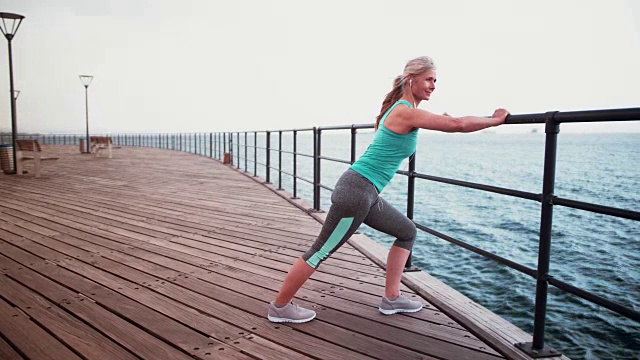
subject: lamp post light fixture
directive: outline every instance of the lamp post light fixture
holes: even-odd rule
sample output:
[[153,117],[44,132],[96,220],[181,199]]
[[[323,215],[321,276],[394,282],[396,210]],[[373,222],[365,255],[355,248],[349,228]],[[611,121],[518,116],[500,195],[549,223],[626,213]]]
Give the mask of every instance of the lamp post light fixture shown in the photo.
[[0,12],[0,30],[8,41],[9,66],[10,82],[11,113],[12,125],[12,134],[13,164],[13,169],[12,173],[16,174],[16,149],[17,127],[15,101],[17,97],[14,93],[13,66],[12,61],[12,49],[11,42],[15,35],[24,17],[22,15],[11,13]]
[[85,88],[85,94],[86,116],[86,153],[89,154],[90,152],[89,129],[88,110],[88,88],[93,78],[93,76],[89,75],[79,75],[81,81]]

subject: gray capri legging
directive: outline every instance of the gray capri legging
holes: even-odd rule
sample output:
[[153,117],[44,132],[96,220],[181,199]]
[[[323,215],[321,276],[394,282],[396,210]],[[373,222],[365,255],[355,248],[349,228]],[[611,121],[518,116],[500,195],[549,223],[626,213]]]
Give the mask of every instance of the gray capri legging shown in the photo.
[[332,203],[321,231],[313,245],[302,257],[311,267],[316,268],[327,258],[349,239],[362,223],[380,231],[396,237],[394,245],[411,251],[417,233],[415,223],[380,197],[376,188],[369,180],[352,169],[348,169],[337,182],[336,187],[331,196]]

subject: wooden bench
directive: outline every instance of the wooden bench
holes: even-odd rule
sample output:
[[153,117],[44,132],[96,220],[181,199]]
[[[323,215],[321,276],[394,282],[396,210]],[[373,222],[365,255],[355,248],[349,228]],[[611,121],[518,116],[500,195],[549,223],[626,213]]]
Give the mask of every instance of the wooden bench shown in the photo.
[[42,156],[42,149],[37,140],[16,140],[16,159],[15,166],[17,175],[23,175],[23,162],[29,161],[33,161],[35,170],[35,177],[39,178],[41,174],[41,167],[46,163],[53,163],[60,158],[54,157],[46,157]]
[[108,150],[108,158],[112,159],[112,154],[113,142],[111,137],[94,136],[90,136],[90,149],[91,153],[95,153],[98,158],[100,151],[104,150]]

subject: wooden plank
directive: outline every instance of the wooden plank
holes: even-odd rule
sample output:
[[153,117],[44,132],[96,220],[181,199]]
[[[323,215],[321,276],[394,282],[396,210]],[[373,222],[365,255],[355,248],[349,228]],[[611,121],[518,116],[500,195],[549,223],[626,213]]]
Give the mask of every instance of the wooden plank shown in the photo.
[[[131,352],[141,357],[151,359],[188,359],[192,358],[187,352],[194,356],[205,359],[204,352],[215,352],[217,342],[194,333],[201,338],[185,342],[180,339],[184,333],[173,328],[171,334],[176,337],[170,340],[177,346],[182,346],[184,353],[178,350],[153,335],[162,336],[162,328],[171,327],[172,321],[157,315],[132,301],[119,301],[114,309],[108,309],[93,301],[84,301],[93,296],[85,294],[97,294],[100,289],[108,296],[114,294],[88,282],[51,263],[38,260],[24,252],[9,247],[4,243],[0,241],[2,254],[10,254],[14,258],[22,258],[25,263],[19,264],[12,261],[4,256],[0,255],[0,265],[5,273],[29,287],[43,297],[88,323]],[[43,274],[49,276],[68,287],[77,288],[79,283],[83,282],[92,289],[83,295],[69,291],[58,284],[46,279]],[[147,319],[149,323],[153,323],[153,330],[149,332],[131,324],[129,320],[140,320],[140,318]],[[137,314],[137,319],[123,319],[121,314],[132,313]],[[239,355],[234,358],[245,359],[246,357],[228,351],[227,356]],[[32,269],[39,269],[40,274]],[[144,325],[146,321],[139,321]],[[200,349],[194,351],[195,346]]]
[[[307,250],[310,244],[309,240],[303,244],[299,242],[290,242],[291,236],[274,238],[273,240],[269,237],[265,237],[264,234],[260,235],[255,235],[245,234],[240,238],[236,232],[202,225],[196,228],[179,225],[171,226],[168,222],[172,219],[164,218],[159,218],[163,221],[159,221],[145,217],[139,216],[135,219],[150,224],[160,225],[178,230],[188,234],[195,234],[213,236],[223,239],[242,238],[261,243],[276,245],[280,245],[287,244],[282,248],[291,249],[295,249],[301,252]],[[34,209],[41,208],[49,203],[59,205],[65,202],[57,198],[55,201],[46,199],[38,199],[36,200],[23,196],[16,196],[16,199],[20,199],[20,203],[13,203],[10,199],[8,204],[16,204],[10,208],[26,211],[28,209]],[[364,262],[368,260],[361,255],[346,245],[340,249],[333,257],[345,260],[352,260],[356,257],[358,262]],[[195,226],[191,222],[189,226]],[[56,207],[51,210],[58,210]],[[122,212],[117,213],[121,216]],[[319,226],[317,228],[319,232]]]
[[253,334],[248,334],[233,341],[233,346],[241,350],[246,353],[253,354],[264,360],[280,360],[285,359],[308,360],[316,359],[315,355],[313,358],[279,345],[257,335]]
[[[154,245],[149,245],[148,250],[171,257],[178,258],[182,262],[190,262],[200,266],[208,272],[213,269],[211,266],[219,262],[208,261],[204,263],[195,257],[183,256],[181,254],[155,247]],[[74,245],[111,258],[114,256],[100,248],[93,246],[90,238],[82,234],[75,234],[89,242],[84,242],[65,236],[56,236],[55,238]],[[99,241],[100,246],[105,245],[112,249],[118,250],[129,254],[138,256],[139,259],[149,259],[155,255],[127,246],[113,243],[109,245]],[[379,295],[382,290],[368,291],[364,288],[365,284],[352,291],[353,300],[361,302],[362,296],[366,296],[366,293],[371,292],[377,294],[370,298],[370,306],[376,306],[379,299]],[[256,266],[251,267],[253,274],[247,273],[246,278],[265,275],[270,276],[273,280],[263,283],[279,283],[283,276],[283,272],[278,272],[274,273],[264,272],[263,268]],[[0,223],[0,227],[44,244],[49,244],[50,240],[44,239],[40,240],[36,235],[28,232],[28,230],[17,230]],[[229,262],[220,268],[231,269],[227,276],[236,278],[240,271],[245,271],[238,268],[232,267],[233,264],[247,268],[248,263],[243,263]],[[330,293],[332,289],[324,283],[318,282],[312,279],[307,287],[314,289],[318,291]],[[427,317],[428,320],[444,324],[453,325],[451,320],[441,316],[436,319]],[[343,284],[344,288],[338,287],[349,293],[349,284]],[[421,317],[428,312],[421,312],[418,316]],[[131,266],[135,267],[135,262]]]
[[[127,194],[118,194],[126,197],[122,200],[115,199],[113,193],[108,193],[103,196],[92,195],[93,200],[100,205],[95,211],[100,211],[104,205],[112,203],[117,204],[121,207],[126,206],[135,206],[138,210],[143,209],[156,213],[163,208],[145,206],[144,204],[150,201],[146,196],[141,197],[139,193]],[[212,214],[221,213],[228,214],[229,210],[236,211],[246,208],[246,204],[253,204],[253,208],[260,205],[253,201],[244,203],[237,204],[238,210],[234,210],[234,207],[225,206],[220,208],[214,207],[204,208],[195,210],[190,202],[182,205],[179,212],[174,211],[175,207],[162,212],[163,215],[172,214],[178,216],[185,214],[199,214],[203,212],[211,212]],[[287,215],[281,215],[294,220],[289,222],[294,224],[298,227],[306,223],[312,224],[308,219],[304,219],[304,213],[292,208],[289,209],[284,208],[277,210],[281,213],[286,211]],[[83,200],[76,194],[76,190],[71,189],[66,193],[62,190],[58,189],[57,193],[64,196],[69,199],[79,202]],[[23,192],[37,193],[46,196],[50,195],[46,188],[39,189],[32,187],[27,188],[22,188]],[[264,211],[255,212],[261,216],[266,216]],[[242,214],[244,218],[247,214]],[[161,202],[166,205],[167,202]]]
[[[206,216],[207,220],[216,219],[232,224],[246,224],[253,225],[257,224],[264,225],[273,224],[278,217],[268,217],[268,212],[262,211],[258,213],[249,213],[239,214],[239,210],[233,211],[234,207],[218,208],[200,208],[195,211],[193,202],[186,203],[172,204],[166,197],[149,199],[148,196],[141,197],[137,192],[130,194],[118,194],[121,196],[126,196],[128,202],[132,204],[143,203],[147,203],[150,201],[158,202],[162,201],[163,206],[167,206],[172,205],[170,210],[174,211],[179,210],[181,215],[188,214],[198,215],[201,217]],[[300,234],[313,235],[317,232],[313,230],[306,231],[304,225],[309,219],[296,218],[304,213],[297,211],[281,219],[277,222],[294,234]],[[233,204],[239,209],[247,208],[247,204],[251,204],[251,207],[257,207],[259,204],[247,201],[246,203]],[[109,194],[112,198],[117,194]],[[96,212],[100,212],[100,208],[96,208]],[[158,206],[153,209],[158,211]],[[279,212],[286,211],[285,208]],[[232,210],[231,214],[228,210]]]
[[[120,296],[105,288],[101,288],[91,281],[83,280],[81,277],[66,273],[58,274],[61,268],[53,268],[52,273],[44,272],[48,275],[56,273],[61,282],[68,285],[73,282],[75,290],[98,301],[101,305],[123,314],[133,315],[134,319],[136,314],[145,314],[145,317],[154,317],[153,313],[147,314],[148,310],[144,308],[140,308],[128,298]],[[161,313],[177,314],[182,323],[191,324],[207,323],[206,332],[220,339],[236,334],[241,329],[225,323],[221,323],[216,319],[208,319],[200,314],[191,310],[182,311],[179,303],[170,303],[163,309],[154,308]],[[64,254],[58,253],[36,245],[0,231],[0,236],[6,241],[21,248],[31,250],[36,254],[44,257],[51,263],[59,263],[64,259],[69,259]],[[1,247],[15,259],[21,259],[23,263],[33,266],[33,264],[43,264],[36,258],[28,255],[16,249]],[[160,323],[171,323],[165,318],[160,318],[149,320]],[[89,254],[82,255],[77,253],[73,256],[88,258]],[[184,333],[183,329],[177,327],[176,334]],[[100,299],[99,295],[104,293],[108,295]],[[130,313],[124,310],[131,308]],[[138,290],[136,285],[133,290]]]
[[[288,257],[299,257],[303,252],[299,250],[292,250],[279,246],[275,241],[265,247],[265,242],[258,242],[245,238],[241,245],[237,245],[233,242],[234,238],[207,233],[208,236],[202,236],[185,233],[184,236],[188,238],[182,241],[182,237],[173,237],[168,240],[173,241],[179,241],[188,246],[190,241],[194,241],[192,246],[196,247],[203,242],[213,246],[220,246],[232,249],[236,249],[247,252],[256,251],[263,251],[263,256],[289,263],[291,261]],[[335,266],[370,273],[376,275],[382,274],[382,270],[378,267],[371,264],[359,264],[367,259],[362,256],[358,258],[358,263],[352,263],[353,257],[345,256],[341,254],[336,254],[328,264],[327,266]],[[21,206],[16,205],[13,207],[9,201],[8,207],[15,209],[19,209],[20,212],[33,213],[28,211],[31,207],[25,206],[24,202]],[[0,210],[4,212],[33,222],[33,218],[25,217],[15,212],[7,210]],[[106,221],[102,221],[98,218],[93,217],[93,220],[112,225],[118,226],[118,222]],[[49,218],[53,217],[41,213],[48,210],[39,205],[39,211],[35,211]],[[61,209],[54,209],[52,210],[59,214]],[[84,217],[83,213],[76,213],[75,215]],[[274,256],[269,255],[270,251],[274,253]],[[285,258],[278,256],[284,254]],[[308,249],[308,244],[304,249]]]
[[[266,305],[264,300],[260,300],[235,291],[231,291],[219,286],[205,283],[188,275],[184,276],[176,271],[174,280],[168,279],[164,280],[160,277],[149,276],[145,273],[139,272],[107,259],[97,259],[93,261],[93,266],[89,267],[77,260],[66,257],[59,263],[64,267],[76,272],[85,274],[112,288],[118,285],[118,290],[129,297],[134,295],[128,293],[129,289],[120,282],[116,283],[116,278],[104,271],[99,271],[95,268],[107,269],[120,276],[126,276],[138,284],[146,283],[153,290],[170,298],[177,299],[184,303],[199,302],[203,301],[208,304],[204,309],[220,318],[226,317],[229,322],[229,314],[236,313],[246,317],[246,313],[253,314],[259,321],[251,320],[252,330],[264,337],[264,329],[256,328],[256,324],[267,324],[265,317]],[[380,353],[384,358],[392,355],[401,358],[414,358],[416,354],[393,345],[384,345],[370,337],[363,336],[336,326],[323,325],[319,320],[313,328],[320,327],[326,329],[315,333],[318,338],[322,337],[331,342],[353,350],[373,356]],[[216,294],[216,301],[212,301],[206,294]],[[231,304],[243,310],[237,310],[229,308]],[[288,341],[287,346],[298,346]],[[345,336],[350,337],[350,341],[345,341]],[[176,286],[183,281],[183,287]],[[322,336],[317,336],[326,332],[329,333]],[[311,308],[315,305],[306,304]],[[232,323],[239,323],[236,319]],[[271,298],[275,295],[272,291]],[[295,328],[301,330],[300,326]],[[245,290],[248,285],[244,285]]]
[[0,276],[0,292],[4,297],[37,323],[48,332],[54,334],[62,342],[84,357],[91,359],[109,358],[118,359],[138,359],[134,355],[126,351],[120,346],[77,319],[72,317],[54,304],[39,296],[27,288],[4,276]]
[[[326,341],[316,337],[304,336],[288,326],[274,325],[268,322],[264,316],[264,302],[259,302],[260,311],[254,311],[251,315],[244,310],[239,310],[214,300],[182,288],[169,288],[159,279],[137,274],[135,277],[139,282],[131,283],[90,266],[85,265],[61,254],[62,260],[51,255],[46,256],[60,265],[55,267],[52,262],[36,263],[27,266],[45,266],[42,272],[58,282],[68,284],[78,282],[68,277],[78,277],[61,266],[82,274],[104,285],[109,289],[106,296],[119,293],[142,303],[156,303],[165,297],[159,294],[179,299],[182,304],[187,304],[202,314],[209,314],[223,319],[230,324],[235,324],[249,330],[236,334],[242,336],[252,332],[258,333],[263,337],[279,343],[287,344],[287,347],[303,352],[317,351],[328,359],[341,359],[346,357],[356,359],[367,359],[370,358],[342,347],[337,347]],[[0,248],[0,253],[10,253],[12,258],[24,257],[28,253],[12,248]],[[32,252],[47,252],[44,248],[38,247],[25,240],[21,247],[26,247]],[[93,287],[92,289],[79,289],[92,298],[100,295]],[[1,256],[0,257],[0,266],[7,268],[7,272],[11,270]],[[138,291],[138,286],[141,290],[146,287],[155,291],[146,293]],[[23,272],[20,282],[26,282],[25,276]],[[130,278],[135,274],[130,272],[126,275]],[[25,259],[24,262],[33,263],[33,260]],[[225,338],[227,342],[234,338]],[[291,339],[296,339],[295,343],[291,343]],[[155,358],[171,358],[159,356]],[[227,344],[224,348],[231,346]]]
[[22,312],[14,308],[0,297],[0,330],[0,334],[17,348],[28,358],[37,359],[50,360],[67,359],[71,360],[82,359],[62,343],[32,321]]
[[[167,248],[185,252],[190,252],[199,251],[200,248],[204,248],[209,254],[203,253],[205,258],[210,257],[212,253],[230,257],[238,260],[245,261],[286,271],[295,258],[281,258],[280,261],[270,259],[264,256],[258,256],[258,254],[249,254],[242,251],[228,249],[227,247],[219,246],[203,245],[196,248],[178,243],[160,239],[143,237],[142,241],[155,244]],[[366,274],[348,269],[338,267],[330,266],[332,259],[329,259],[324,267],[316,273],[319,278],[325,273],[353,279],[359,283],[371,283],[380,286],[384,286],[384,278],[381,273],[381,270],[378,270],[379,275]],[[2,210],[0,213],[0,220],[4,220],[28,228],[32,226],[31,224],[9,215],[7,211]],[[92,231],[102,228],[104,229],[109,228],[94,222],[90,222],[85,226]],[[69,226],[77,226],[84,221],[78,220]],[[351,282],[351,280],[344,279],[345,282]]]
[[[285,236],[274,234],[270,237],[268,233],[265,235],[264,231],[260,232],[251,232],[250,230],[243,233],[248,234],[252,234],[256,239],[265,238],[265,236],[268,238],[273,238],[274,235],[278,237],[275,238],[279,241],[292,238],[292,234]],[[211,231],[216,232],[221,228],[211,227],[206,227],[202,229],[209,230],[200,234],[205,235],[210,235]],[[20,203],[10,207],[15,209],[19,209],[25,206],[24,202],[21,201]],[[308,237],[306,242],[305,249],[310,245],[310,242],[316,237]],[[34,206],[26,206],[32,208],[36,208],[41,206],[43,204],[34,204]],[[150,223],[160,224],[157,222],[145,221],[144,224],[152,224]],[[357,256],[352,249],[351,251],[351,255]],[[180,235],[180,233],[175,233],[174,231],[173,235]],[[236,234],[238,230],[236,225],[235,230]],[[47,209],[40,209],[43,211],[47,212]],[[55,211],[59,211],[59,209],[54,209]],[[234,233],[229,233],[227,234],[231,235]],[[339,250],[339,254],[343,252]],[[164,219],[165,224],[167,219]]]
[[0,359],[7,360],[24,360],[24,358],[17,352],[6,342],[0,336]]
[[[456,329],[451,329],[443,324],[435,325],[417,319],[425,320],[424,316],[414,318],[409,316],[401,317],[383,317],[376,311],[380,298],[376,296],[367,296],[361,293],[353,291],[349,302],[334,293],[346,291],[323,283],[323,285],[307,286],[299,291],[298,297],[319,305],[336,309],[348,313],[388,324],[395,324],[398,328],[411,330],[432,337],[445,339],[479,349],[485,344],[468,337],[468,332],[462,332]],[[167,280],[191,289],[196,287],[202,288],[203,284],[197,282],[191,283],[189,279],[197,278],[224,288],[250,295],[257,299],[271,298],[275,295],[275,291],[265,292],[260,287],[269,289],[268,284],[275,282],[271,279],[239,269],[228,271],[224,268],[210,268],[206,269],[167,258],[159,257],[152,258],[147,255],[146,259],[181,272],[185,274],[191,274],[188,278],[184,277],[168,278]],[[105,257],[148,273],[153,271],[142,258],[116,252],[103,255]],[[453,326],[453,320],[447,318],[436,313],[434,317],[441,318],[433,321],[446,321]],[[371,307],[368,312],[363,312],[361,304],[365,303]],[[211,289],[210,292],[218,292],[218,289]],[[429,313],[428,308],[423,312],[425,315]],[[104,268],[111,268],[107,263]]]
[[[262,279],[256,275],[242,274],[239,269],[226,274],[222,268],[222,273],[218,274],[217,270],[211,271],[168,259],[162,259],[154,258],[152,261],[193,276],[185,277],[186,276],[166,279],[169,281],[191,289],[195,288],[204,289],[206,285],[189,279],[201,279],[215,285],[251,296],[257,299],[271,298],[275,295],[274,291],[265,292],[260,287],[270,282],[266,279]],[[412,318],[402,320],[398,317],[383,317],[374,310],[378,306],[379,297],[375,298],[368,313],[362,314],[362,307],[330,295],[329,286],[325,286],[327,291],[323,289],[318,292],[301,289],[298,296],[325,307],[330,307],[344,311],[376,321],[382,321],[389,323],[386,319],[397,319],[395,323],[402,329],[411,328]],[[469,333],[452,330],[448,331],[444,326],[433,326],[433,330],[429,331],[431,324],[426,324],[421,321],[416,321],[414,331],[438,338],[447,338],[449,333],[458,335],[454,337],[449,337],[451,342],[466,343],[478,349],[483,345],[469,338],[465,338]],[[116,253],[111,253],[103,255],[108,258],[149,273],[153,271],[141,258],[134,258],[126,254]],[[210,289],[209,293],[220,293],[218,287]],[[110,264],[105,264],[103,268],[112,268]],[[246,283],[247,279],[250,279],[250,284]]]
[[[183,302],[191,296],[197,296],[186,289],[195,288],[203,288],[204,283],[182,288],[175,287],[168,281],[157,282],[158,278],[153,278],[142,273],[138,273],[117,263],[102,259],[92,260],[92,266],[88,266],[73,259],[70,257],[78,258],[78,255],[67,252],[53,261],[75,272],[85,274],[91,278],[103,284],[109,283],[109,287],[113,289],[117,286],[118,291],[125,292],[127,287],[123,283],[105,272],[96,271],[95,267],[106,269],[121,276],[126,276],[130,278],[135,278],[135,282],[139,284],[143,283],[154,284],[150,286],[156,291]],[[415,356],[410,351],[398,348],[394,345],[382,345],[371,338],[343,330],[339,327],[333,327],[332,334],[350,334],[351,342],[345,344],[344,337],[333,339],[333,343],[338,341],[341,345],[360,352],[371,353],[383,353],[394,354],[400,358],[411,358]],[[218,299],[223,298],[225,303],[242,304],[243,309],[260,317],[264,316],[264,301],[252,299],[245,295],[212,285],[212,289],[203,290],[203,293],[215,293]],[[29,250],[34,251],[34,247],[30,246]],[[209,305],[209,309],[216,308]],[[224,312],[229,312],[228,307]],[[261,322],[265,322],[263,317]]]
[[[160,278],[168,278],[167,282],[172,282],[179,284],[188,289],[198,288],[201,289],[206,289],[208,284],[197,282],[192,282],[193,277],[180,277],[180,273],[171,280],[170,272],[156,266],[146,266],[141,268],[147,273],[153,274]],[[230,282],[224,283],[225,277],[211,280],[211,282],[215,284],[225,285],[235,291],[250,295],[257,299],[268,298],[273,298],[276,294],[272,291],[266,293],[262,290],[258,288],[253,288],[246,283],[234,288],[236,282]],[[423,326],[420,330],[422,341],[414,340],[412,343],[420,348],[415,349],[424,352],[437,350],[444,347],[442,345],[434,344],[434,340],[427,338],[422,338],[426,330]],[[416,337],[401,327],[390,333],[394,334],[395,343],[402,345],[404,342]],[[309,297],[324,302],[322,305],[337,308],[344,312],[344,301],[337,301],[332,303],[330,299],[322,299],[325,295],[316,295],[309,291]],[[357,323],[363,323],[357,318],[348,316],[344,314],[333,317],[341,321],[334,321],[333,325],[344,326],[343,320],[349,319],[350,327]],[[97,259],[92,261],[92,265],[117,273],[118,264],[111,263],[101,264],[104,260]],[[194,274],[194,267],[189,267],[176,261],[173,268],[184,273]],[[465,334],[459,334],[459,338],[450,338],[448,341],[452,343],[469,343],[463,336]],[[433,331],[426,331],[433,338],[442,338],[442,329],[440,328]],[[220,289],[217,285],[205,292],[220,294],[226,291],[225,287]],[[144,262],[139,259],[132,259],[128,265],[135,267],[140,267]],[[454,358],[468,358],[460,354],[464,349],[452,354],[445,352]],[[370,324],[364,323],[359,327],[362,329],[367,329],[377,326]],[[80,255],[65,251],[66,255],[76,258],[80,258]],[[472,344],[473,348],[482,350],[480,345],[476,344]],[[379,319],[383,318],[373,308],[371,312],[377,314]],[[126,276],[127,269],[120,273],[121,276]],[[60,247],[49,241],[50,246]],[[378,323],[378,327],[387,325]],[[358,310],[353,309],[354,313],[357,314]],[[370,317],[370,321],[376,318]],[[406,343],[404,347],[410,347]],[[454,345],[451,349],[456,349]],[[327,309],[323,307],[323,311]]]
[[[194,246],[186,246],[174,241],[168,242],[155,238],[150,242],[169,248],[188,251],[194,248],[200,248],[219,253],[223,253],[235,258],[252,259],[256,257],[259,253],[248,254],[241,249],[227,251],[226,249],[234,248],[233,244],[226,246],[222,243],[217,246],[204,244],[204,245],[195,244]],[[342,267],[335,267],[331,264],[339,262],[330,258],[320,272],[326,272],[332,274],[338,274],[364,281],[372,282],[378,284],[383,284],[382,269],[377,269],[373,273],[379,275],[367,276],[363,276],[357,271],[353,271]],[[286,270],[296,257],[277,257],[279,259],[274,262],[270,260],[260,260],[259,263],[268,263],[274,266],[282,268]],[[19,215],[5,210],[0,210],[0,219],[28,227],[31,225],[13,217],[13,215]],[[102,227],[94,222],[91,222],[86,224],[94,229]],[[263,255],[259,258],[264,259],[268,257]],[[353,267],[358,270],[358,266],[354,265]],[[75,221],[76,225],[82,221]],[[361,270],[366,270],[369,268],[361,268]],[[141,239],[146,242],[149,239]],[[10,216],[4,215],[12,213]],[[274,255],[269,257],[275,257]]]

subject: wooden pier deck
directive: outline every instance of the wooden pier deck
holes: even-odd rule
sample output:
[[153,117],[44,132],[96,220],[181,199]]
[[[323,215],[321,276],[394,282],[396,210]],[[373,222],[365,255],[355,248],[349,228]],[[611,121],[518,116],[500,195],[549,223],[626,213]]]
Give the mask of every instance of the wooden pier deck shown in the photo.
[[[422,275],[406,275],[404,292],[416,297],[425,296],[433,303],[417,314],[385,316],[376,311],[384,286],[383,252],[361,234],[326,261],[298,294],[297,303],[317,310],[317,319],[307,324],[272,324],[266,318],[267,308],[291,263],[307,249],[320,229],[319,222],[270,188],[223,164],[201,156],[162,149],[134,148],[116,149],[113,160],[80,154],[75,146],[46,146],[46,151],[61,157],[56,164],[44,168],[41,179],[29,174],[22,176],[0,175],[0,359],[411,359],[494,360],[504,358],[526,358],[500,344],[489,345],[466,329],[481,333],[476,324],[484,322],[503,328],[496,332],[512,332],[497,316],[473,321],[452,318],[444,314],[436,294],[449,293],[436,283],[427,284]],[[443,306],[448,313],[455,313],[456,305]],[[356,248],[368,248],[368,258]]]

